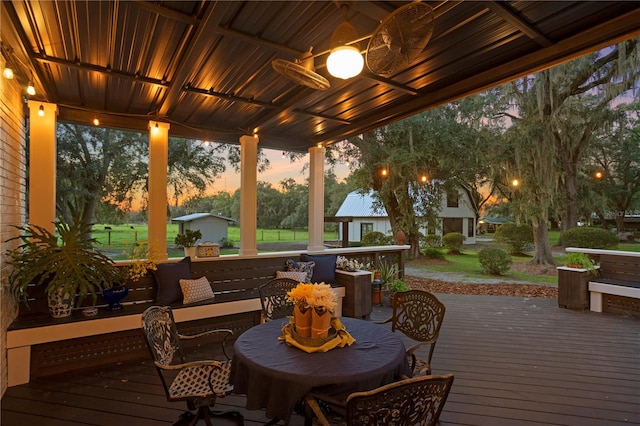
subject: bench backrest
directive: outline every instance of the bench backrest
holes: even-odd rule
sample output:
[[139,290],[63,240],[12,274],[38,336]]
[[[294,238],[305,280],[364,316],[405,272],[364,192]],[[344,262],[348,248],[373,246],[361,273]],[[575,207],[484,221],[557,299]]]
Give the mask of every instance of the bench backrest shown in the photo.
[[610,255],[604,254],[600,256],[600,261],[599,276],[606,278],[636,282],[640,282],[640,257],[632,256]]

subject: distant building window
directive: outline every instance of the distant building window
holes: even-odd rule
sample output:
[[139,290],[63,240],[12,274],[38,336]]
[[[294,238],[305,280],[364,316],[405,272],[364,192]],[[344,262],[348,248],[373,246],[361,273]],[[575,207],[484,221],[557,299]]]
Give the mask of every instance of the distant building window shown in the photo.
[[447,194],[447,207],[455,207],[453,208],[459,207],[459,195],[457,191],[449,191]]
[[370,232],[373,232],[373,223],[362,223],[360,224],[361,232],[361,240],[363,236]]

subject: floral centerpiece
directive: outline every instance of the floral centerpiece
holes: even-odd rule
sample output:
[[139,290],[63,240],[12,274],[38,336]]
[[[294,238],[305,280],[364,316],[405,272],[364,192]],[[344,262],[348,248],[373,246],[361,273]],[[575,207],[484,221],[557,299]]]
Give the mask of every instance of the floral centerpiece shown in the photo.
[[301,283],[288,292],[289,301],[294,302],[294,310],[293,314],[296,333],[303,337],[319,338],[320,339],[327,337],[330,326],[331,318],[337,305],[336,297],[331,286],[323,282],[314,284],[306,283]]

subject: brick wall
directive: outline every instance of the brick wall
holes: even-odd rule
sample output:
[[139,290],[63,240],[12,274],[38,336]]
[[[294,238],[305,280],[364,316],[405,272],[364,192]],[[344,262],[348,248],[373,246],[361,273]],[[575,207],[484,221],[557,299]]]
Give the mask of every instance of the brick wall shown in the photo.
[[[0,350],[0,381],[1,396],[7,390],[7,372],[6,331],[8,326],[13,320],[16,314],[14,302],[6,288],[7,275],[9,271],[4,254],[6,250],[14,247],[16,242],[6,243],[7,239],[17,235],[17,231],[9,225],[21,225],[25,223],[26,213],[26,162],[24,117],[25,105],[23,101],[22,89],[16,80],[6,80],[0,76],[0,280],[2,284],[0,291],[0,327],[1,331]],[[4,67],[4,58],[0,57],[0,69]]]

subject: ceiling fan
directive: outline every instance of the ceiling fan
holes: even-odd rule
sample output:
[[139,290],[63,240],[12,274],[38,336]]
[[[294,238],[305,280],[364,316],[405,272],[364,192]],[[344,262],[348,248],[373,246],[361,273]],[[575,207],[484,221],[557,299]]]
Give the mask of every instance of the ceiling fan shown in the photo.
[[[422,52],[431,38],[434,28],[434,13],[432,7],[419,1],[415,1],[399,8],[384,19],[378,26],[371,36],[366,51],[366,63],[371,72],[386,77],[390,76],[411,65]],[[271,62],[274,70],[298,84],[318,90],[327,90],[331,85],[326,78],[315,72],[314,59],[310,49],[294,62],[282,59],[276,59]],[[349,2],[337,2],[343,13],[345,20],[343,26],[348,25],[353,28],[346,20],[346,14]],[[340,39],[341,44],[346,41]]]
[[311,48],[294,62],[283,59],[274,59],[271,64],[274,70],[298,84],[303,85],[318,90],[327,90],[330,86],[329,81],[321,75],[315,72],[314,62],[314,58],[311,52]]
[[372,34],[366,50],[366,63],[371,72],[383,76],[388,77],[409,66],[415,61],[422,52],[431,38],[434,28],[434,13],[432,7],[425,3],[415,1],[399,8],[384,19]]

